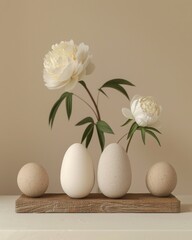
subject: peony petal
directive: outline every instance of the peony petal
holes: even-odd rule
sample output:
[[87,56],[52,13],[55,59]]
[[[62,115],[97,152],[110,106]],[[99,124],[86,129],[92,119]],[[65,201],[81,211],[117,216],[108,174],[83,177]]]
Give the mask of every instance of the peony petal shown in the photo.
[[151,119],[148,120],[148,124],[146,125],[150,126],[155,125],[156,121],[157,122],[159,118],[159,116],[153,117],[155,116],[149,118]]
[[45,86],[49,89],[53,90],[54,89],[58,89],[66,85],[70,80],[70,79],[66,81],[58,81],[57,78],[57,74],[56,76],[54,75],[50,75],[44,68],[43,76],[45,84]]
[[77,78],[73,78],[75,79],[72,79],[68,82],[69,83],[64,86],[65,91],[69,91],[69,92],[75,88],[76,84],[77,84],[79,79]]
[[44,71],[43,76],[45,84],[49,89],[57,89],[63,87],[68,91],[73,89],[77,83],[86,73],[86,69],[90,62],[91,57],[89,53],[89,46],[83,43],[78,46],[74,44],[73,40],[61,42],[52,46],[52,50],[45,56],[44,61]]
[[139,126],[143,126],[143,127],[148,125],[148,121],[150,120],[147,114],[142,111],[137,110],[137,114],[134,115],[135,119],[135,120]]
[[77,80],[81,80],[86,74],[86,70],[84,70],[77,76],[75,76],[79,79]]
[[65,82],[59,82],[51,81],[53,82],[45,83],[45,85],[48,89],[53,90],[61,88],[68,84],[69,81],[64,83]]
[[134,95],[134,96],[131,100],[130,105],[132,105],[133,101],[137,100],[135,101],[137,101],[141,98],[143,97],[141,96],[137,94],[138,95]]
[[89,53],[89,46],[84,44],[85,43],[81,43],[80,45],[79,43],[78,49],[76,55],[76,57],[78,61],[83,63],[87,58],[89,56],[88,51]]
[[137,111],[138,106],[140,109],[140,104],[139,99],[142,97],[138,95],[135,95],[132,99],[130,104],[131,106],[131,111],[134,116],[136,109]]
[[84,66],[80,63],[76,62],[75,72],[74,73],[74,77],[78,75],[84,70]]
[[140,107],[139,104],[138,106],[135,111],[136,112],[132,112],[132,113],[134,117],[134,119],[141,118],[145,118],[146,115]]
[[144,118],[140,117],[137,117],[135,120],[138,125],[143,127],[147,126],[147,123]]
[[65,81],[69,80],[72,76],[74,72],[75,68],[74,63],[72,62],[68,64],[63,70],[62,74],[59,76],[58,81]]
[[122,113],[126,118],[130,119],[134,119],[134,118],[130,110],[131,109],[126,108],[122,108]]
[[84,63],[78,63],[76,66],[76,70],[74,74],[75,75],[80,75],[81,73],[81,76],[83,71],[85,73],[82,75],[84,75],[88,72],[84,70],[87,70],[87,66],[89,65],[90,61],[90,57],[88,57]]

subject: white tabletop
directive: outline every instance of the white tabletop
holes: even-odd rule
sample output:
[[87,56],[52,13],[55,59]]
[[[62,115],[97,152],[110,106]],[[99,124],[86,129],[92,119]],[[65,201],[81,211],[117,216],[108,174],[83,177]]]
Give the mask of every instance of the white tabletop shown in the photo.
[[55,213],[34,214],[24,213],[15,213],[15,201],[19,196],[0,196],[0,240],[9,240],[7,239],[15,240],[58,240],[62,239],[73,240],[73,239],[84,240],[88,239],[91,240],[112,240],[117,239],[121,240],[125,239],[136,240],[138,239],[147,240],[173,239],[192,240],[192,196],[179,196],[178,199],[182,201],[181,209],[181,213],[168,214],[168,213],[153,214],[145,213],[124,213],[120,214],[116,213],[112,214],[106,213],[89,214]]

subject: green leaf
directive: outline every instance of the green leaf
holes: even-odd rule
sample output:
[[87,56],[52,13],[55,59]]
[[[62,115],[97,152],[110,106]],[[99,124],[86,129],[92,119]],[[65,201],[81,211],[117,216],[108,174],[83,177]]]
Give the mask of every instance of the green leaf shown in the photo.
[[121,86],[120,85],[111,83],[110,85],[109,83],[107,87],[110,88],[116,89],[116,90],[120,92],[129,99],[129,97],[125,89]]
[[151,127],[145,127],[145,129],[154,131],[160,134],[161,134],[161,132],[155,128]]
[[137,130],[138,126],[138,125],[135,121],[131,126],[131,127],[128,134],[127,139],[128,139],[133,136],[134,132]]
[[101,88],[97,90],[99,91],[105,95],[107,97],[108,97],[106,93],[105,93]]
[[127,80],[118,78],[117,79],[113,79],[106,82],[101,88],[106,87],[107,87],[112,84],[116,84],[117,85],[122,84],[123,85],[136,86]]
[[84,87],[86,87],[86,86],[85,82],[81,80],[81,81],[78,82]]
[[142,127],[139,129],[141,130],[141,134],[144,145],[145,143],[145,129],[146,128]]
[[120,126],[122,127],[126,125],[130,122],[132,121],[132,119],[128,119],[123,125]]
[[156,135],[151,131],[146,129],[145,131],[149,134],[154,137],[160,146],[161,146],[160,142]]
[[96,124],[99,130],[102,132],[113,134],[114,134],[114,133],[110,126],[104,121],[101,120],[96,123]]
[[94,130],[94,125],[92,125],[92,127],[87,135],[86,142],[86,149],[88,147],[92,138]]
[[63,100],[67,97],[68,93],[69,92],[64,92],[66,93],[63,93],[60,97],[55,103],[52,108],[50,112],[49,119],[49,123],[51,126],[52,127],[57,111]]
[[[127,80],[118,78],[116,79],[114,79],[110,80],[103,84],[99,90],[101,91],[103,87],[104,88],[111,88],[115,89],[120,92],[129,99],[129,97],[126,91],[121,85],[126,85],[135,86],[132,83]],[[106,95],[105,92],[101,92],[105,95]]]
[[82,143],[86,138],[91,130],[94,126],[92,123],[88,125],[85,130],[82,137],[81,142]]
[[90,122],[93,123],[94,123],[94,122],[93,118],[89,117],[87,117],[81,120],[81,121],[76,124],[76,126],[79,126]]
[[66,108],[68,119],[70,119],[72,111],[72,96],[73,94],[72,93],[68,93],[68,95],[66,99]]
[[103,151],[105,144],[105,139],[104,132],[99,129],[97,124],[96,126],[97,132],[99,141],[101,148],[102,152]]

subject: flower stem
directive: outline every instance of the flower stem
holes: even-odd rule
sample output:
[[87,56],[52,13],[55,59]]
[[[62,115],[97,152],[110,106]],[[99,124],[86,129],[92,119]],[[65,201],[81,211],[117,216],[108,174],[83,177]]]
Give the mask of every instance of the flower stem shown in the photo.
[[128,149],[133,136],[133,134],[132,134],[129,139],[127,144],[126,151],[127,153],[128,151]]
[[99,100],[100,90],[99,92],[98,90],[97,99],[97,106],[98,108]]
[[123,135],[117,142],[118,144],[127,134],[127,133]]
[[95,107],[97,114],[97,120],[100,121],[101,119],[100,113],[97,105],[91,93],[85,84],[84,88],[85,88],[93,103]]
[[98,116],[96,112],[89,103],[88,103],[82,98],[76,94],[73,93],[74,97],[75,96],[83,102],[92,110],[98,120]]

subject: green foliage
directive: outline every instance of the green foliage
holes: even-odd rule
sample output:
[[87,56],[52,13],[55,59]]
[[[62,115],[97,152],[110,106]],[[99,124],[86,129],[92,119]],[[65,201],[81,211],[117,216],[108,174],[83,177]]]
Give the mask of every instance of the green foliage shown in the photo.
[[140,130],[141,130],[141,134],[144,145],[145,143],[145,131],[146,133],[145,128],[142,127]]
[[[81,143],[83,143],[84,142],[86,147],[88,147],[90,143],[94,133],[94,128],[96,128],[97,133],[100,146],[102,151],[103,151],[105,144],[105,134],[114,134],[113,130],[112,129],[109,125],[109,124],[102,120],[101,119],[100,113],[98,107],[98,101],[96,104],[96,102],[84,81],[79,81],[79,82],[84,88],[87,92],[93,104],[93,107],[83,99],[77,95],[75,93],[74,95],[87,104],[87,105],[93,112],[96,118],[96,122],[92,117],[86,117],[77,123],[76,122],[76,126],[81,126],[87,124],[84,131],[81,139]],[[52,107],[49,117],[49,123],[52,127],[57,112],[62,102],[65,100],[66,111],[68,119],[69,121],[70,119],[72,114],[73,98],[73,93],[68,92],[64,92]],[[130,98],[129,97],[125,89],[122,85],[134,86],[132,83],[124,79],[118,79],[113,79],[108,81],[104,84],[102,86],[98,91],[105,95],[107,98],[107,94],[106,94],[103,89],[106,88],[111,88],[116,90],[123,94],[128,100]],[[128,135],[133,135],[137,128],[135,124],[132,126]],[[126,125],[132,121],[130,118],[129,120],[125,122],[122,126]],[[147,130],[152,131],[152,128]]]
[[98,137],[101,148],[102,152],[103,151],[105,144],[105,137],[104,133],[108,133],[113,134],[113,130],[111,128],[106,122],[101,120],[99,121],[95,124],[93,118],[89,117],[86,117],[76,124],[76,126],[80,126],[89,123],[89,125],[85,128],[81,141],[82,144],[85,140],[85,144],[87,148],[88,147],[92,138],[94,131],[94,127],[96,127]]
[[114,134],[114,133],[110,126],[104,121],[101,120],[97,122],[97,126],[100,131],[106,133]]
[[106,97],[107,95],[103,90],[103,88],[112,88],[118,91],[124,95],[125,97],[129,99],[129,96],[126,91],[121,85],[125,85],[134,86],[132,83],[127,80],[118,78],[119,79],[113,79],[108,81],[100,87],[99,91],[103,93]]
[[86,86],[85,82],[81,80],[81,81],[78,82],[81,84],[85,89],[86,87]]
[[87,147],[88,147],[92,138],[94,130],[94,126],[93,124],[88,134],[87,135],[86,140],[86,144],[85,144],[87,149]]
[[125,123],[120,126],[122,127],[128,124],[132,121],[132,119],[128,119]]
[[155,133],[149,130],[145,129],[145,131],[153,137],[155,138],[159,145],[160,146],[161,146],[160,142],[158,138],[155,134]]
[[146,130],[151,130],[156,132],[160,134],[161,134],[161,132],[155,128],[153,127],[145,127]]
[[118,84],[123,85],[136,86],[127,80],[118,78],[117,79],[113,79],[106,82],[106,83],[100,88],[105,87],[115,84],[120,85]]
[[133,135],[138,128],[139,127],[137,123],[135,121],[131,126],[127,136],[127,140],[128,139],[133,136]]
[[66,93],[63,93],[53,106],[50,112],[49,119],[49,123],[51,126],[52,128],[54,120],[58,109],[63,101],[64,100],[66,99],[66,109],[68,118],[69,120],[72,112],[72,96],[73,94],[68,92],[64,92]]
[[84,132],[82,137],[81,142],[81,143],[85,142],[83,141],[86,140],[86,146],[87,148],[91,140],[93,133],[94,127],[94,123],[90,123],[86,128]]
[[72,110],[72,96],[73,94],[72,93],[68,93],[68,96],[66,98],[66,108],[68,119],[69,120],[71,116]]
[[99,129],[98,125],[96,125],[97,132],[100,145],[102,151],[103,151],[105,144],[105,139],[104,132]]
[[97,90],[99,91],[105,95],[107,97],[108,97],[106,93],[105,93],[101,88]]
[[[161,134],[161,132],[155,128],[153,127],[145,127],[139,126],[134,120],[134,122],[131,126],[127,134],[127,139],[128,141],[126,151],[128,151],[128,148],[132,139],[133,136],[136,131],[139,130],[141,133],[142,140],[145,145],[146,142],[146,134],[148,134],[152,136],[157,141],[160,146],[161,146],[160,142],[158,138],[155,133],[157,133]],[[127,124],[131,122],[132,119],[128,119],[122,126],[126,126]]]
[[80,126],[88,123],[90,124],[86,127],[82,136],[81,142],[82,144],[85,140],[85,144],[87,148],[88,147],[92,138],[94,130],[94,124],[95,126],[93,118],[89,117],[87,117],[83,119],[76,124],[76,126]]
[[76,124],[76,126],[84,125],[85,124],[90,122],[94,123],[94,122],[93,118],[89,117],[87,117],[81,120],[81,121]]
[[96,125],[97,132],[100,145],[102,151],[103,151],[105,144],[105,137],[104,133],[114,134],[114,133],[110,126],[104,121],[101,120],[97,122]]

